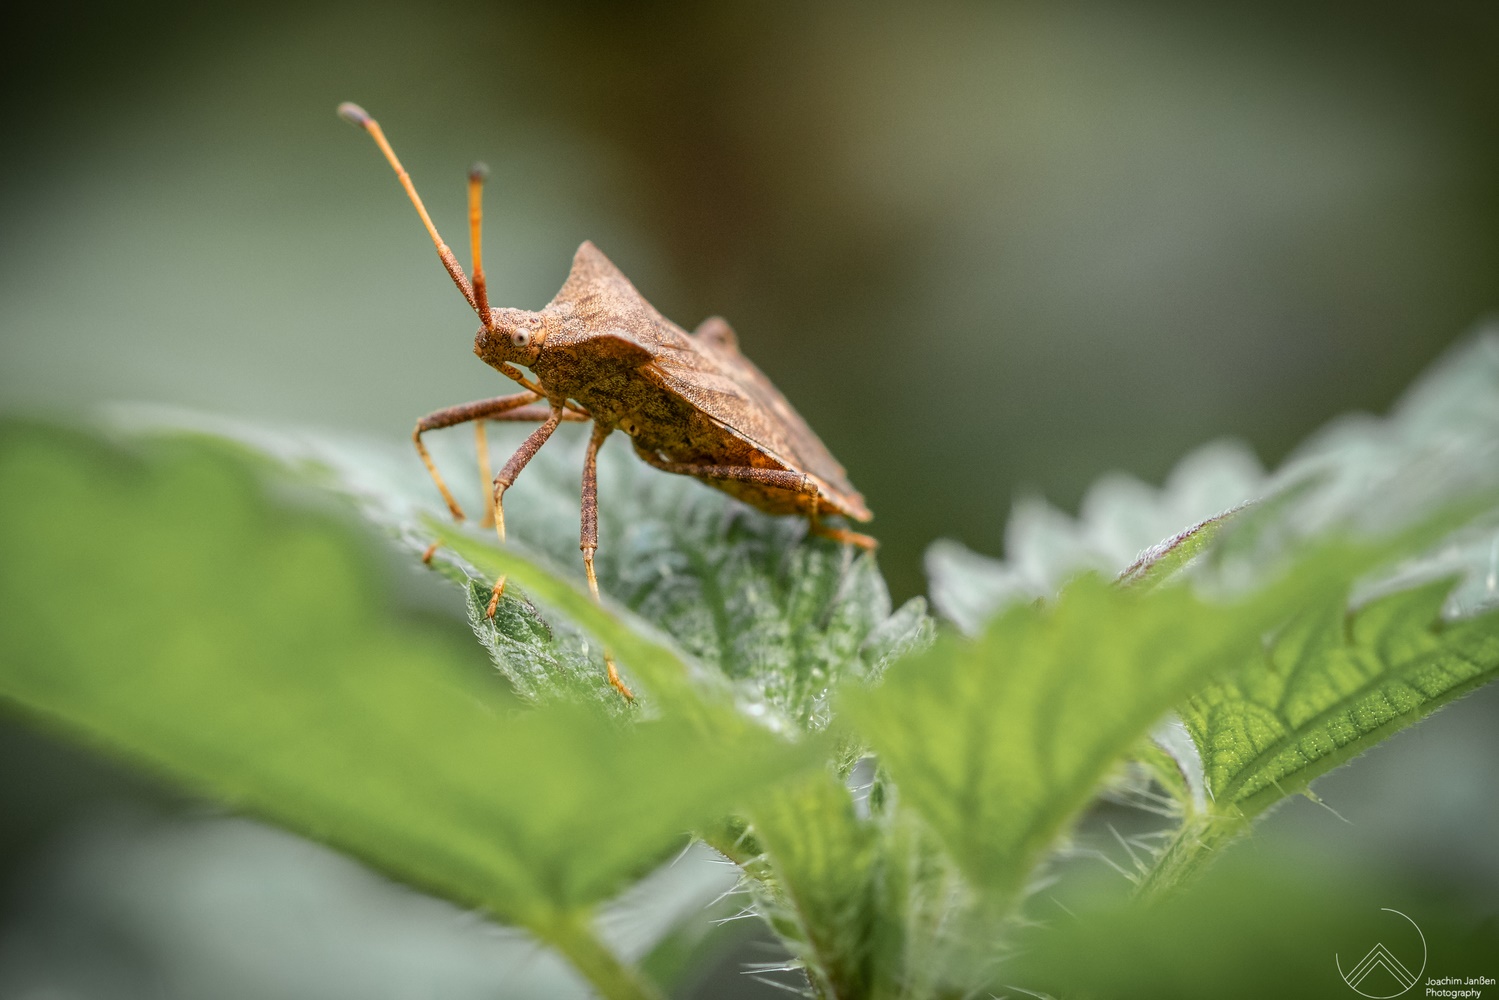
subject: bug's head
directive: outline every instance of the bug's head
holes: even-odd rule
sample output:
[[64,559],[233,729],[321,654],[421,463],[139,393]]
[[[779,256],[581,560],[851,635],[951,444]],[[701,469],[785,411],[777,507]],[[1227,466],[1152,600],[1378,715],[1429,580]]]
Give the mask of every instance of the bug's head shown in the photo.
[[476,355],[492,366],[497,367],[507,364],[531,365],[539,355],[547,336],[548,325],[544,314],[509,308],[494,308],[490,310],[492,325],[480,327],[476,334],[474,350]]

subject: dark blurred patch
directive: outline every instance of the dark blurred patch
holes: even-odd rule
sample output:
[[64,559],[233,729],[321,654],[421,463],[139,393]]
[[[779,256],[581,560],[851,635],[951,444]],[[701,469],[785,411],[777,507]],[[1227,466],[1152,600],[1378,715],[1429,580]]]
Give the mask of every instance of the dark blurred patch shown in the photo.
[[4,923],[14,893],[28,882],[43,846],[69,825],[99,808],[101,802],[136,803],[164,810],[180,803],[181,799],[122,766],[41,732],[19,721],[6,705],[0,716],[0,762],[0,802],[4,802],[4,821],[0,823],[0,923]]
[[[1499,80],[1484,67],[1499,41],[1499,13],[1489,4],[1218,8],[1172,3],[1037,8],[954,2],[908,10],[783,3],[744,9],[674,3],[330,8],[320,14],[283,3],[206,8],[161,0],[131,7],[80,2],[32,6],[0,45],[0,101],[21,154],[0,171],[30,185],[41,165],[89,153],[88,133],[102,116],[116,127],[182,113],[179,99],[265,48],[264,78],[235,84],[265,94],[244,135],[287,144],[278,44],[305,38],[327,78],[395,94],[416,115],[468,136],[456,145],[494,160],[531,143],[536,130],[575,135],[610,153],[603,199],[662,259],[620,261],[664,311],[690,327],[710,312],[728,315],[750,351],[830,443],[871,501],[897,597],[920,590],[919,551],[939,532],[995,551],[1010,496],[1024,486],[1071,505],[1099,472],[1118,466],[1156,480],[1187,447],[1224,433],[1245,437],[1271,462],[1335,412],[1385,406],[1412,374],[1495,303],[1499,262]],[[180,155],[211,155],[219,138],[200,134]],[[1326,190],[1289,191],[1308,176]]]
[[[1468,884],[1406,883],[1382,871],[1324,867],[1316,869],[1266,852],[1257,857],[1236,856],[1188,894],[1149,909],[1113,904],[1106,908],[1059,915],[1032,932],[1004,981],[1070,1000],[1171,1000],[1212,996],[1222,1000],[1354,996],[1340,981],[1339,969],[1352,973],[1377,942],[1384,945],[1406,971],[1424,983],[1428,977],[1499,975],[1499,929],[1492,896]],[[1372,969],[1362,983],[1367,995],[1392,995],[1398,987],[1386,969]],[[1387,908],[1401,911],[1419,926],[1419,932]],[[1425,995],[1419,984],[1410,995]]]

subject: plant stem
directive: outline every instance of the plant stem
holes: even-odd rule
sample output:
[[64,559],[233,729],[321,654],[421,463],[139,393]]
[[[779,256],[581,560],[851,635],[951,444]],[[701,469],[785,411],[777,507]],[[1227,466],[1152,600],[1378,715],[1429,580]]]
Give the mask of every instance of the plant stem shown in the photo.
[[664,995],[635,968],[623,962],[597,937],[586,915],[575,915],[558,920],[538,930],[538,934],[559,951],[605,1000],[664,1000]]
[[1157,901],[1183,887],[1199,875],[1216,858],[1218,851],[1250,829],[1250,820],[1238,812],[1227,814],[1209,811],[1187,816],[1171,841],[1158,857],[1137,888],[1136,895],[1144,901]]

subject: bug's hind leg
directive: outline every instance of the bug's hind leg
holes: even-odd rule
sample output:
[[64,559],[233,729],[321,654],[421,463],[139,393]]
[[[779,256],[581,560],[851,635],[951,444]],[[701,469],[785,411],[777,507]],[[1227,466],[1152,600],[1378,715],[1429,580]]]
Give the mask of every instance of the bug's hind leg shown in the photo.
[[812,511],[808,515],[811,533],[865,549],[874,549],[879,543],[871,536],[850,530],[830,526],[823,523],[817,510],[818,487],[811,477],[805,474],[790,471],[741,466],[723,466],[670,462],[650,450],[636,446],[637,454],[648,464],[663,471],[711,479],[726,479],[756,483],[797,492],[811,497]]
[[[594,557],[598,543],[597,510],[597,454],[602,443],[613,429],[596,423],[585,453],[581,495],[580,548],[582,552],[589,589],[595,603],[601,603],[594,563]],[[634,701],[634,695],[620,677],[612,656],[606,650],[604,656],[609,682],[627,701]]]
[[817,536],[825,537],[844,544],[850,544],[865,550],[873,550],[877,548],[879,543],[875,538],[869,535],[851,530],[827,525],[818,515],[814,514],[808,516],[810,533]]
[[745,466],[728,466],[686,463],[669,461],[650,449],[642,448],[637,444],[635,449],[638,456],[648,464],[663,471],[707,479],[724,479],[756,483],[815,497],[819,494],[817,487],[809,475],[792,471]]
[[828,525],[823,521],[818,513],[814,511],[808,517],[810,534],[825,537],[844,544],[850,544],[867,551],[873,550],[878,547],[878,541],[872,536],[847,529]]
[[[487,421],[483,419],[474,421],[475,445],[481,488],[487,487],[491,483],[493,475],[487,438]],[[494,523],[494,506],[491,492],[487,488],[484,492],[485,502],[485,513],[480,522],[480,527],[492,527]]]

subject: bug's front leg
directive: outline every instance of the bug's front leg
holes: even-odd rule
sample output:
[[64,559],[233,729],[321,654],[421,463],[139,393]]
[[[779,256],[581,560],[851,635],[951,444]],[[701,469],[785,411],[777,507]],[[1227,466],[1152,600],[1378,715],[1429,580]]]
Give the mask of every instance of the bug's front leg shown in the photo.
[[[580,545],[590,592],[596,604],[601,602],[594,564],[594,556],[598,546],[597,505],[597,454],[604,440],[611,432],[612,428],[596,423],[585,453],[581,495]],[[628,701],[634,701],[633,693],[620,677],[612,656],[606,650],[604,656],[609,683]]]
[[[445,408],[426,415],[417,422],[412,437],[416,450],[456,521],[464,521],[465,515],[445,483],[422,439],[424,433],[472,421],[479,421],[507,416],[511,419],[524,419],[518,411],[530,416],[528,404],[535,403],[540,397],[535,393],[528,391]],[[534,417],[545,420],[545,416]]]
[[[493,473],[491,467],[486,428],[487,421],[542,423],[550,417],[550,407],[546,405],[524,405],[508,411],[474,420],[476,450],[478,458],[481,486],[484,491],[486,508],[484,517],[480,522],[480,527],[492,527],[495,522],[495,510],[492,492]],[[589,419],[586,413],[569,406],[563,413],[562,421],[584,422]]]
[[[550,412],[544,423],[531,433],[505,464],[493,482],[493,504],[496,533],[502,544],[506,539],[503,506],[503,493],[513,484],[514,480],[550,437],[564,417],[564,406],[557,402],[549,402]],[[501,575],[493,586],[491,599],[486,610],[486,617],[493,618],[503,593],[507,578]]]
[[[421,438],[423,433],[472,421],[475,425],[476,448],[483,487],[488,490],[491,480],[485,424],[488,420],[515,422],[543,422],[550,417],[550,407],[532,405],[542,397],[532,392],[524,392],[446,408],[427,415],[419,420],[413,433],[413,441],[420,457],[456,520],[464,520],[464,514],[443,480]],[[493,523],[494,512],[493,501],[486,496],[486,517],[481,523],[486,526]],[[440,541],[432,543],[422,555],[422,561],[427,564],[440,546]],[[570,411],[563,414],[563,420],[583,421],[587,417]]]

